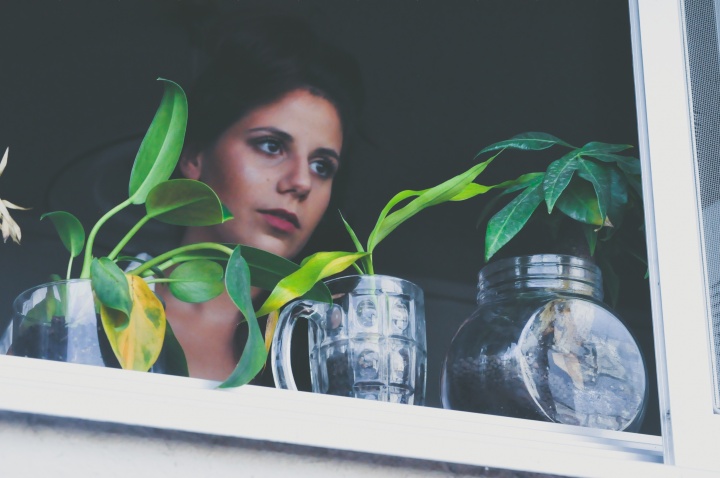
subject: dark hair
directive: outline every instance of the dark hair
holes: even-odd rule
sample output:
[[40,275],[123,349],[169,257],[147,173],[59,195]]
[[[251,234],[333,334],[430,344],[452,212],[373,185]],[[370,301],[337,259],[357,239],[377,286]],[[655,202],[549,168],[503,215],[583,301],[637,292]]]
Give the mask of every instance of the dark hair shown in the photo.
[[[340,167],[333,181],[333,191],[326,213],[301,254],[337,247],[336,241],[346,235],[337,211],[344,201],[350,176],[350,157],[356,138],[362,136],[359,120],[364,98],[364,92],[359,65],[353,56],[320,38],[302,21],[293,16],[251,16],[241,22],[232,22],[232,34],[223,33],[208,64],[198,77],[188,94],[189,112],[185,143],[186,153],[193,154],[211,147],[232,124],[256,108],[270,104],[293,90],[304,89],[331,102],[338,111],[343,132],[343,141]],[[216,30],[226,31],[227,25]]]
[[352,56],[319,38],[305,23],[293,17],[281,16],[267,16],[251,19],[238,26],[236,30],[222,41],[209,64],[197,79],[189,94],[189,119],[186,137],[186,146],[193,151],[200,151],[212,145],[223,132],[239,119],[254,109],[271,103],[290,91],[305,89],[331,102],[338,110],[343,130],[343,157],[354,135],[363,100],[363,90],[359,67]]

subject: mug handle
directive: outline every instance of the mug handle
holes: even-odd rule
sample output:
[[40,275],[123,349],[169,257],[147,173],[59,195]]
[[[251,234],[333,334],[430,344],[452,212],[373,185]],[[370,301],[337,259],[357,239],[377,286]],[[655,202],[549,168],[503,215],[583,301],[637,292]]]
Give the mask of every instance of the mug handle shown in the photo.
[[315,315],[315,310],[312,303],[304,301],[295,301],[284,308],[279,317],[276,332],[273,337],[271,363],[274,381],[276,388],[293,390],[297,391],[297,387],[292,373],[290,348],[291,346],[291,336],[298,318],[310,319]]

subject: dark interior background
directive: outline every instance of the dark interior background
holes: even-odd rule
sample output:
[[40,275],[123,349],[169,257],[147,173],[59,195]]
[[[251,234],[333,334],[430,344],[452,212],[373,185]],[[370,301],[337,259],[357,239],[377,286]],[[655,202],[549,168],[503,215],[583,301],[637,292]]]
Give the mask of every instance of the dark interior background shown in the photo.
[[[112,1],[4,0],[0,6],[0,148],[10,147],[9,164],[0,181],[0,197],[33,209],[12,213],[23,229],[23,245],[0,244],[0,318],[8,320],[13,298],[23,290],[46,281],[50,273],[64,274],[68,258],[50,225],[37,219],[44,212],[61,209],[77,214],[87,226],[121,199],[138,142],[151,120],[163,91],[156,78],[171,78],[187,89],[204,62],[203,45],[217,33],[217,18],[230,25],[235,18],[264,11],[296,14],[307,19],[321,35],[355,53],[363,70],[367,96],[364,120],[368,140],[359,145],[343,213],[361,238],[366,238],[384,204],[400,189],[424,189],[471,167],[474,155],[485,146],[525,131],[546,131],[578,146],[590,140],[638,145],[628,7],[624,0],[508,0],[500,1],[442,0],[310,0],[202,1],[196,0]],[[486,198],[480,197],[467,202],[436,206],[404,224],[379,246],[375,255],[376,272],[408,278],[426,291],[428,339],[428,405],[440,406],[438,381],[442,360],[454,333],[473,308],[477,274],[483,264],[483,230],[475,225]],[[644,350],[653,387],[643,432],[660,434],[648,287],[643,267],[629,262],[619,271],[623,281],[618,309]],[[498,160],[477,180],[489,185],[545,166],[563,152],[550,151],[541,154],[523,153]],[[350,250],[352,246],[335,218],[314,247]],[[173,238],[163,227],[151,226],[131,246],[151,251]],[[118,218],[99,239],[107,245],[132,223],[132,213]],[[512,251],[531,251],[537,238],[530,235],[513,242]]]

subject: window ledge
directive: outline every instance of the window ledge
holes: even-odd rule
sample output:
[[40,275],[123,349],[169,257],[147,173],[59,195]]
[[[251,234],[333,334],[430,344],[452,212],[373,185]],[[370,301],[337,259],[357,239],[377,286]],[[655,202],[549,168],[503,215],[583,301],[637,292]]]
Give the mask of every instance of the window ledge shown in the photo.
[[601,430],[454,411],[377,402],[252,386],[223,390],[216,389],[216,382],[6,356],[0,356],[0,410],[223,436],[452,463],[577,476],[589,476],[621,474],[628,476],[650,473],[654,476],[669,476],[673,467],[662,465],[662,441],[660,437]]

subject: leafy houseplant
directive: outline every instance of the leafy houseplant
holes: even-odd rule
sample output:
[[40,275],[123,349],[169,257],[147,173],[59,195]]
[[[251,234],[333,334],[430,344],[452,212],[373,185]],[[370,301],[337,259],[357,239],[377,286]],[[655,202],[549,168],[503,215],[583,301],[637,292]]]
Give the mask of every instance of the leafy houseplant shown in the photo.
[[[425,396],[426,368],[427,355],[423,292],[418,286],[402,279],[376,274],[372,258],[375,247],[401,224],[426,208],[449,201],[463,201],[493,189],[473,182],[493,161],[493,157],[434,187],[422,191],[407,190],[396,194],[382,210],[365,246],[361,244],[355,232],[341,215],[344,224],[358,252],[321,253],[303,261],[301,269],[282,280],[271,296],[284,293],[284,283],[313,270],[322,271],[327,258],[332,257],[347,267],[353,264],[359,275],[336,278],[326,283],[334,298],[331,305],[309,300],[300,300],[287,306],[279,317],[270,323],[273,328],[277,325],[277,333],[273,333],[272,365],[276,387],[296,389],[290,367],[290,348],[293,325],[301,317],[312,323],[309,332],[310,363],[313,392],[409,404],[423,404]],[[298,296],[304,290],[297,290],[293,295]]]
[[[549,226],[553,241],[562,241],[572,235],[571,226],[582,231],[577,237],[584,241],[583,254],[594,258],[603,271],[605,286],[613,303],[618,299],[619,281],[611,263],[622,254],[628,254],[647,264],[644,254],[634,249],[632,236],[643,229],[642,192],[640,177],[640,163],[638,159],[622,153],[630,149],[630,145],[590,142],[579,148],[547,133],[524,133],[507,140],[492,144],[479,153],[510,150],[538,151],[558,146],[567,150],[560,158],[550,163],[544,172],[527,173],[508,183],[495,186],[503,191],[487,205],[481,219],[487,216],[498,200],[511,194],[517,194],[513,199],[491,217],[487,224],[485,242],[485,261],[489,260],[524,228],[533,217]],[[579,250],[576,243],[573,250]],[[539,208],[544,203],[546,208]]]
[[[426,208],[450,201],[456,202],[469,199],[498,187],[506,187],[516,182],[512,181],[493,186],[486,186],[473,182],[495,159],[496,155],[445,181],[431,188],[423,190],[406,190],[396,194],[382,210],[365,246],[361,244],[355,232],[340,214],[344,224],[358,252],[320,252],[306,258],[302,261],[300,269],[279,281],[265,303],[257,313],[261,316],[278,308],[277,303],[284,304],[308,292],[308,287],[317,281],[353,266],[361,275],[375,275],[372,255],[376,246],[401,224]],[[393,211],[401,202],[412,198],[409,202]]]
[[[373,253],[376,246],[401,224],[409,219],[424,209],[450,201],[457,202],[466,200],[487,192],[501,185],[484,186],[473,181],[484,171],[498,154],[472,167],[468,170],[431,188],[423,190],[406,190],[394,195],[382,210],[365,246],[361,244],[356,234],[348,223],[342,218],[344,224],[358,252],[364,254],[356,268],[360,274],[374,274]],[[414,198],[403,206],[393,211],[399,204],[411,198]]]
[[[485,209],[481,222],[498,200],[513,194],[517,195],[489,219],[486,230],[485,259],[489,260],[533,221],[549,229],[547,234],[534,234],[526,246],[532,248],[546,235],[554,242],[570,241],[575,254],[568,255],[566,251],[542,250],[537,254],[508,257],[488,263],[479,273],[477,308],[457,331],[448,350],[442,372],[442,399],[444,408],[549,421],[604,429],[638,431],[643,419],[648,395],[648,376],[641,350],[627,327],[603,301],[605,288],[613,303],[617,295],[617,279],[612,272],[610,260],[620,253],[633,252],[624,240],[642,227],[642,202],[639,160],[622,154],[631,146],[593,142],[577,147],[546,133],[524,133],[484,148],[480,153],[513,150],[541,151],[556,146],[567,149],[566,153],[550,164],[544,172],[533,172],[496,186],[501,192]],[[581,232],[576,236],[572,234],[573,226]]]
[[[356,233],[340,214],[342,221],[358,252],[320,252],[306,258],[301,262],[301,268],[279,281],[258,314],[263,315],[278,308],[277,304],[284,304],[308,292],[309,286],[324,278],[353,266],[360,275],[374,275],[373,253],[376,246],[401,224],[426,208],[450,201],[454,202],[463,201],[488,192],[497,188],[509,189],[525,185],[527,177],[523,176],[517,179],[490,186],[473,182],[493,161],[501,153],[498,153],[488,159],[453,177],[431,188],[420,190],[404,190],[394,195],[382,210],[365,246],[359,240]],[[271,336],[277,319],[275,315],[268,324]],[[397,206],[412,197],[409,202],[401,207]]]
[[[66,278],[70,281],[73,259],[84,252],[80,280],[90,281],[100,322],[110,348],[122,368],[146,371],[154,364],[164,346],[176,360],[174,372],[187,375],[187,367],[182,351],[167,322],[163,305],[150,288],[151,283],[168,283],[170,292],[179,299],[188,302],[205,302],[226,291],[248,324],[249,334],[237,366],[220,387],[238,386],[248,382],[264,367],[267,353],[250,296],[250,285],[271,290],[284,277],[300,269],[298,265],[281,257],[251,247],[206,242],[181,246],[143,262],[131,271],[124,271],[117,263],[139,260],[122,255],[122,250],[142,226],[152,219],[179,226],[203,226],[221,223],[233,218],[213,190],[202,182],[184,179],[169,179],[179,159],[187,122],[187,100],[181,87],[170,81],[161,79],[165,87],[161,103],[137,153],[130,177],[128,198],[102,216],[86,236],[80,221],[70,213],[62,211],[51,212],[41,216],[52,221],[70,255]],[[30,310],[22,312],[23,320],[15,334],[19,336],[41,326],[53,333],[53,327],[72,327],[70,283],[56,282],[48,285],[43,299],[35,302]],[[124,208],[144,205],[146,213],[107,256],[95,258],[93,248],[100,227]],[[331,260],[325,262],[320,274],[302,274],[288,283],[309,297],[329,301],[329,293],[322,283],[315,284],[325,274],[335,273],[338,265]],[[291,294],[271,297],[263,307],[263,314],[277,310]]]

